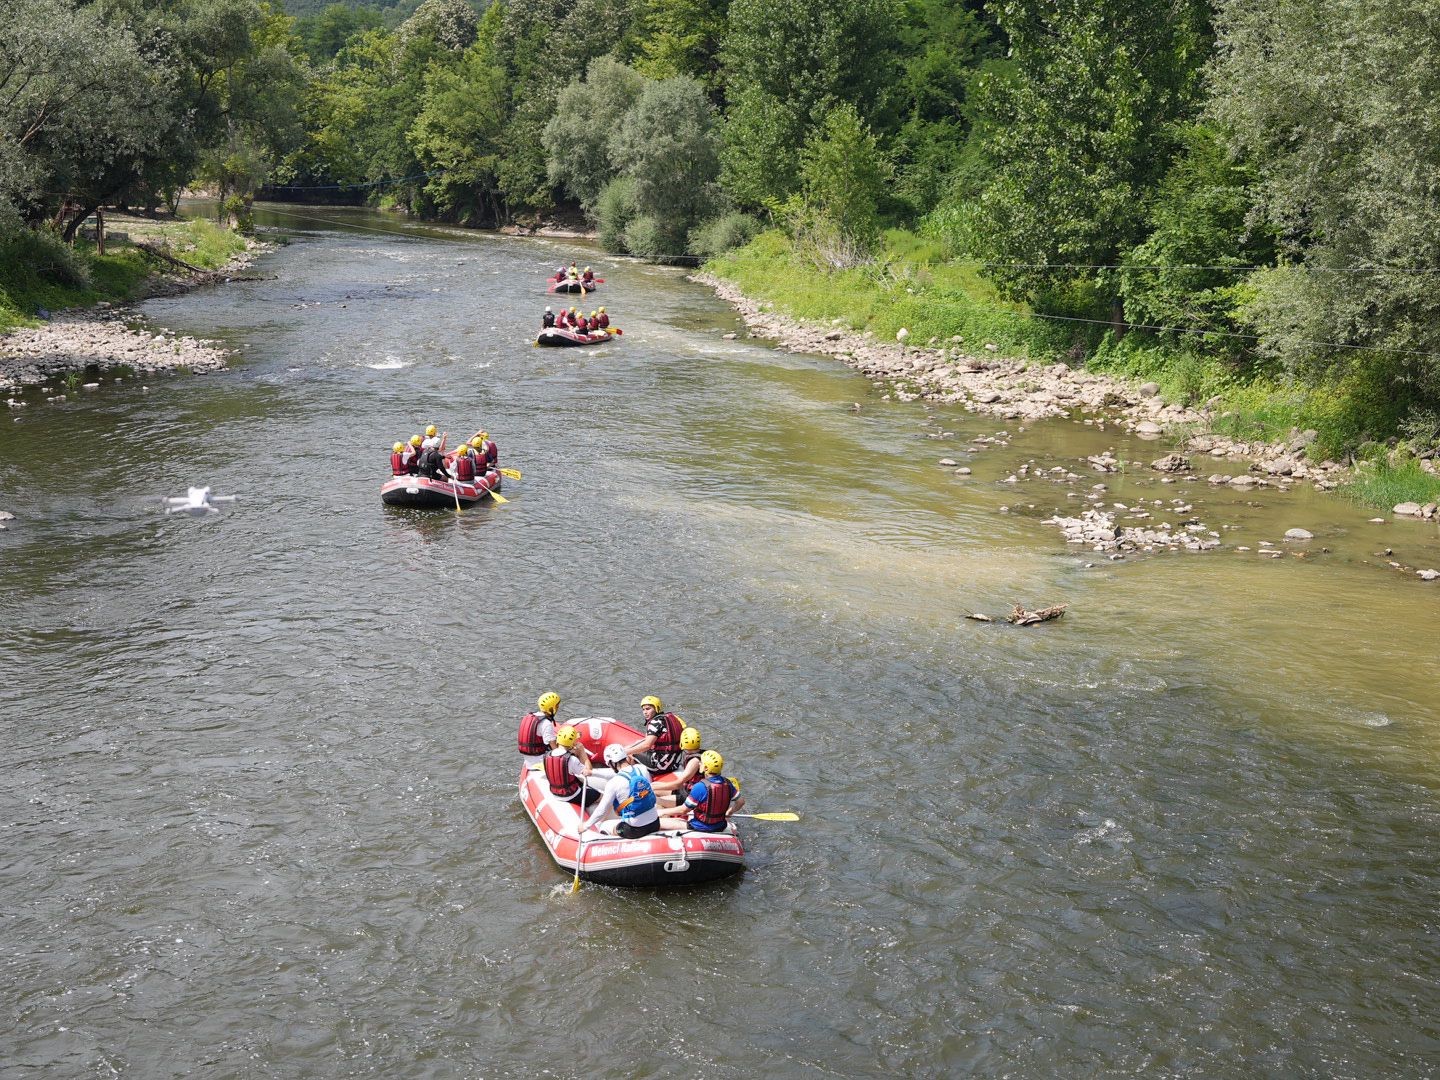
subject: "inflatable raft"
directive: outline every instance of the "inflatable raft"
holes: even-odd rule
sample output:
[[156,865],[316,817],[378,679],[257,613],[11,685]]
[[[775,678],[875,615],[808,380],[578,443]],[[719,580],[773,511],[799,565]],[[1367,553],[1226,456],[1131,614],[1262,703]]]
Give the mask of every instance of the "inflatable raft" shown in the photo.
[[[693,831],[657,833],[638,839],[620,839],[609,832],[615,821],[613,817],[579,836],[580,812],[575,804],[562,802],[551,795],[542,769],[537,766],[520,769],[519,798],[558,866],[572,875],[578,866],[581,880],[620,887],[693,886],[734,875],[744,868],[744,848],[732,822],[727,832],[715,833]],[[568,719],[595,761],[603,761],[604,747],[610,743],[632,744],[642,737],[640,732],[612,718]],[[596,774],[609,777],[610,771],[596,767]],[[657,779],[671,778],[674,774],[657,774]]]
[[537,344],[543,346],[560,347],[594,345],[610,340],[612,335],[605,331],[594,333],[580,333],[571,329],[549,328],[541,331],[537,337]]
[[454,509],[458,502],[461,507],[470,507],[482,501],[492,501],[486,491],[499,491],[501,484],[501,473],[492,469],[474,484],[442,481],[416,475],[393,476],[382,485],[381,496],[383,504],[391,506],[424,509]]
[[552,278],[547,284],[547,293],[567,293],[572,294],[595,292],[596,282],[586,283],[575,280],[556,281]]

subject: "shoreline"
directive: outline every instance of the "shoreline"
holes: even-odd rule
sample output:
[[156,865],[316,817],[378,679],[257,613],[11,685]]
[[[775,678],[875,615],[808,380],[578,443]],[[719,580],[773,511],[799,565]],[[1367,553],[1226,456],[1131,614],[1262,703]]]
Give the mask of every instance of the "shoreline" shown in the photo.
[[221,283],[250,266],[261,255],[273,250],[273,245],[247,239],[246,248],[215,271],[155,272],[148,281],[143,295],[121,305],[102,300],[94,305],[63,310],[39,327],[20,327],[0,336],[0,392],[11,410],[30,404],[17,395],[59,381],[64,385],[45,397],[47,404],[65,401],[68,391],[97,388],[98,382],[77,383],[77,376],[93,370],[102,374],[121,368],[136,376],[187,371],[200,374],[226,370],[231,352],[216,341],[178,334],[164,327],[150,328],[132,305],[154,298],[182,295],[202,286]]
[[[1058,507],[1040,523],[1060,529],[1066,542],[1117,560],[1131,553],[1212,550],[1223,546],[1221,534],[1193,518],[1192,497],[1152,502],[1148,508],[1105,503],[1106,477],[1128,464],[1144,469],[1162,484],[1186,482],[1248,494],[1267,488],[1281,493],[1307,481],[1319,492],[1335,491],[1352,473],[1348,466],[1328,459],[1316,462],[1307,453],[1317,433],[1296,431],[1283,443],[1247,442],[1212,433],[1215,411],[1164,403],[1155,383],[1140,384],[1112,375],[1072,368],[1061,362],[1044,364],[999,357],[994,343],[981,343],[980,355],[960,338],[917,345],[876,341],[873,334],[813,323],[774,311],[771,304],[746,297],[732,281],[699,271],[687,278],[708,287],[739,312],[751,336],[774,341],[776,349],[833,356],[864,376],[885,401],[946,403],[1019,424],[1055,417],[1105,430],[1111,424],[1144,440],[1158,441],[1155,461],[1122,462],[1111,450],[1088,458],[1074,471],[1057,467],[1048,476],[1024,464],[1000,483],[1018,485],[1041,478],[1070,486],[1079,507]],[[1403,503],[1384,513],[1397,519],[1440,521],[1440,506]],[[1298,547],[1314,538],[1306,529],[1291,529],[1284,540]],[[963,477],[972,472],[951,457],[941,457],[937,463]],[[1009,431],[971,441],[989,446],[1010,444]],[[1163,505],[1160,515],[1181,519],[1176,527],[1151,517]],[[1274,559],[1281,549],[1259,552]],[[1426,581],[1434,571],[1419,572]]]

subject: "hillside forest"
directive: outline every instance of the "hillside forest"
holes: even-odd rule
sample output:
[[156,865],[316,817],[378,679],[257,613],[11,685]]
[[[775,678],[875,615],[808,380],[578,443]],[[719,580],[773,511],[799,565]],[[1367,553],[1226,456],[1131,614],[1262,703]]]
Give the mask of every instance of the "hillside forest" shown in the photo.
[[[97,206],[162,211],[189,188],[217,194],[229,221],[245,229],[253,199],[365,203],[426,219],[479,227],[584,222],[608,251],[664,261],[711,261],[758,293],[782,279],[812,283],[791,306],[881,330],[900,319],[923,335],[986,338],[1005,352],[1156,377],[1173,398],[1213,402],[1239,431],[1313,427],[1330,453],[1431,452],[1440,436],[1440,8],[1430,0],[523,0],[432,0],[323,5],[312,0],[9,0],[0,33],[0,260],[70,241]],[[84,273],[56,251],[56,273]]]

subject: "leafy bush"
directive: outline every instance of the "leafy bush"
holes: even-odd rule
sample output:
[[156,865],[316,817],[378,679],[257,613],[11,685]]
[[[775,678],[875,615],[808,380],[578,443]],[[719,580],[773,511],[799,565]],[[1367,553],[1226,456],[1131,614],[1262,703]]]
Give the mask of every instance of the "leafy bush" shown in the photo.
[[711,219],[693,230],[690,235],[689,248],[693,254],[709,258],[749,243],[760,231],[761,223],[749,214],[733,211]]
[[632,219],[625,229],[624,236],[625,247],[631,254],[657,260],[662,262],[684,253],[685,237],[678,231],[675,221],[651,214],[641,214]]
[[599,243],[608,251],[624,253],[629,250],[625,240],[626,229],[638,212],[635,191],[635,182],[627,177],[621,177],[609,182],[600,192],[594,208]]
[[86,259],[50,232],[20,228],[0,236],[0,268],[6,269],[5,278],[13,282],[17,274],[27,274],[42,281],[75,289],[86,289],[90,283],[90,268]]

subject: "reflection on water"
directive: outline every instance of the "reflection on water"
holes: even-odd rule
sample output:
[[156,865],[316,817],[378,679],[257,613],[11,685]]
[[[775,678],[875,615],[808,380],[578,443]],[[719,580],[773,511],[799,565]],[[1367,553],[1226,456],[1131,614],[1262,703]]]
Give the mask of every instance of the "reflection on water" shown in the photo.
[[[368,212],[278,208],[267,223],[296,230],[255,281],[146,305],[151,318],[184,332],[223,337],[242,354],[228,375],[107,386],[81,401],[23,410],[0,430],[0,506],[18,515],[0,538],[5,863],[0,878],[7,927],[0,1062],[61,1075],[514,1075],[717,1070],[727,1075],[1174,1074],[1423,1074],[1436,1037],[1435,802],[1434,589],[1399,577],[1371,553],[1387,547],[1440,565],[1434,526],[1368,525],[1369,513],[1304,489],[1256,497],[1161,481],[1143,466],[1164,449],[1063,421],[1014,428],[957,411],[887,403],[836,363],[721,339],[734,318],[676,272],[585,253],[625,339],[597,350],[534,349],[544,273],[578,246],[419,228]],[[655,692],[722,751],[756,811],[796,809],[804,821],[748,825],[749,869],[736,883],[691,894],[551,893],[558,874],[513,796],[514,721],[541,690],[555,688],[567,715],[631,715]],[[485,425],[524,480],[505,485],[506,505],[428,514],[382,509],[377,495],[390,444],[430,422],[460,433]],[[1069,548],[1041,519],[1082,502],[1089,483],[1107,483],[1107,502],[1184,498],[1228,546],[1216,553],[1110,560]],[[1110,447],[1141,465],[1085,484],[999,483],[1022,463],[1070,468]],[[241,499],[212,520],[165,518],[157,500],[198,482]],[[1025,629],[964,616],[1068,602],[1063,620]],[[1259,556],[1294,525],[1316,533],[1308,558]],[[969,439],[1004,429],[1011,445],[975,451]]]

